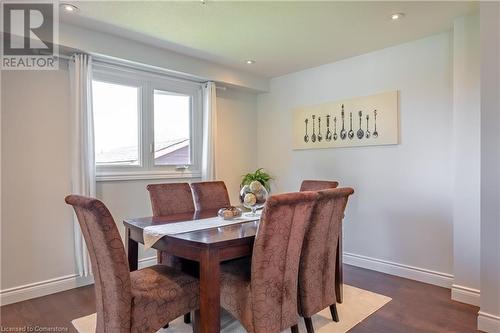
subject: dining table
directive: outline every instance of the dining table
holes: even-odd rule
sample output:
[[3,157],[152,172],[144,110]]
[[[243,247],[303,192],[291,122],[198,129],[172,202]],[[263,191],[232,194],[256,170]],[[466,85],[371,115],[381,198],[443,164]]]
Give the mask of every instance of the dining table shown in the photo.
[[[152,248],[165,252],[180,258],[187,259],[186,262],[193,262],[198,263],[196,270],[200,283],[200,305],[199,310],[195,311],[193,321],[193,328],[195,332],[210,333],[220,332],[220,266],[222,262],[252,255],[253,245],[260,221],[260,217],[258,216],[238,223],[212,228],[165,235],[153,244]],[[192,213],[173,214],[165,216],[134,218],[123,220],[126,233],[125,239],[130,270],[133,271],[138,269],[138,243],[144,244],[144,229],[148,227],[171,223],[200,221],[217,216],[218,210],[205,210]],[[342,274],[341,237],[339,237],[337,256],[336,282],[337,302],[342,303]],[[189,273],[193,273],[192,265],[183,265],[183,269]]]

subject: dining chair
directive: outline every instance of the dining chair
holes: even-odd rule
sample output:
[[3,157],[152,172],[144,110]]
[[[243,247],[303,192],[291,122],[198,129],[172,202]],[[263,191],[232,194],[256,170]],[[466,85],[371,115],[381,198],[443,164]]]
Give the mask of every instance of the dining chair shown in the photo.
[[[194,213],[195,209],[191,188],[188,183],[165,183],[161,184],[150,184],[146,186],[149,193],[152,208],[153,216],[163,216],[175,214],[190,213]],[[182,259],[174,256],[164,251],[157,251],[157,262],[163,265],[167,265],[181,270],[185,266],[194,266],[193,262],[190,262],[186,259]],[[191,317],[189,312],[184,315],[184,323],[191,323]]]
[[339,321],[336,305],[337,300],[336,293],[336,277],[337,245],[341,232],[341,224],[349,196],[354,192],[352,188],[337,188],[318,191],[318,197],[312,213],[311,222],[306,231],[302,248],[299,270],[298,305],[299,313],[304,319],[306,327],[308,333],[314,332],[311,316],[329,306],[333,321]]
[[191,213],[195,211],[194,203],[191,188],[188,183],[167,183],[163,184],[150,184],[146,186],[149,193],[151,202],[152,210],[154,216],[162,216],[185,213]]
[[318,196],[315,192],[299,192],[274,195],[269,197],[264,207],[258,231],[254,243],[253,254],[251,258],[234,261],[221,265],[221,306],[241,322],[245,329],[251,333],[276,333],[288,328],[294,332],[298,332],[297,294],[299,262],[303,239],[306,228],[310,221],[311,214],[315,201]]
[[90,256],[95,283],[97,321],[96,332],[103,333],[148,333],[155,332],[172,320],[199,307],[199,284],[198,280],[171,267],[163,265],[156,265],[130,272],[124,246],[114,220],[109,211],[103,203],[97,199],[75,195],[70,195],[65,198],[66,203],[74,207]]
[[191,187],[195,203],[195,207],[197,211],[203,210],[218,209],[230,206],[230,202],[229,197],[225,183],[222,181],[207,181],[203,182],[197,182],[191,183]]
[[300,191],[317,191],[331,188],[335,188],[338,187],[339,182],[335,181],[315,180],[303,180],[300,187]]
[[[152,208],[153,216],[163,216],[175,214],[190,213],[194,213],[195,209],[191,188],[188,183],[169,183],[165,184],[150,184],[146,186],[149,193]],[[179,267],[180,263],[179,259],[163,251],[157,251],[158,262],[173,267]]]

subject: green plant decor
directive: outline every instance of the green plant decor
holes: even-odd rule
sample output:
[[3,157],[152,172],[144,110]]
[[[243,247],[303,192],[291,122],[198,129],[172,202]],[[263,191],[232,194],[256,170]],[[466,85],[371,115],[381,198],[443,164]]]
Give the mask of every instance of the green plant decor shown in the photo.
[[270,191],[270,182],[273,178],[261,168],[260,168],[255,171],[255,172],[244,175],[242,179],[241,186],[248,185],[253,181],[258,181],[265,187],[268,192]]

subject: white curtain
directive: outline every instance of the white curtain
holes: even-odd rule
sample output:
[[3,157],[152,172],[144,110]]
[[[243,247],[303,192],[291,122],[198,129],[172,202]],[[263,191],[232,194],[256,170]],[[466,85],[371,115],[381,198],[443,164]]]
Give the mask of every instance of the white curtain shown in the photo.
[[[95,168],[94,141],[93,115],[92,108],[92,59],[90,55],[82,54],[74,54],[70,61],[69,67],[70,71],[71,113],[71,134],[72,170],[72,193],[87,196],[95,197],[96,191]],[[88,252],[75,214],[74,219],[74,230],[76,262],[80,276],[89,276],[91,273],[91,267]]]
[[213,180],[217,179],[216,160],[215,162],[216,152],[217,126],[217,116],[216,93],[216,86],[214,82],[206,82],[203,87],[203,141],[202,164],[202,180]]

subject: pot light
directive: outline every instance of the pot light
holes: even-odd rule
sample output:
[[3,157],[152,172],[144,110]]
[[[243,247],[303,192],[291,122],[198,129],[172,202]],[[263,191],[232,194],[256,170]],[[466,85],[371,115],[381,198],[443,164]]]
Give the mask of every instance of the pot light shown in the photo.
[[78,7],[75,6],[71,4],[66,3],[62,3],[60,6],[64,11],[69,13],[73,13],[77,11],[78,11]]
[[391,15],[391,19],[395,21],[402,19],[405,15],[404,13],[394,13]]
[[249,60],[245,60],[245,63],[249,65],[255,64],[255,60],[247,59]]

